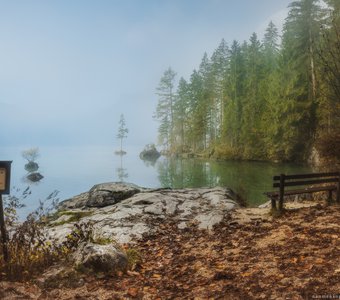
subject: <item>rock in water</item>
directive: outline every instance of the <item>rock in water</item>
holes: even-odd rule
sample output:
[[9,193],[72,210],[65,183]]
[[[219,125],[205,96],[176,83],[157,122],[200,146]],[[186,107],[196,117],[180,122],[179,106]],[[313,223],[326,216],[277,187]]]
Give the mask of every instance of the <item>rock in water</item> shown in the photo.
[[152,145],[147,145],[144,149],[140,154],[140,158],[144,160],[157,160],[161,155],[161,153],[156,149],[155,145],[151,144]]
[[25,167],[25,170],[31,173],[36,171],[40,168],[39,167],[38,163],[37,163],[33,161],[29,161],[26,165],[25,163],[24,169]]

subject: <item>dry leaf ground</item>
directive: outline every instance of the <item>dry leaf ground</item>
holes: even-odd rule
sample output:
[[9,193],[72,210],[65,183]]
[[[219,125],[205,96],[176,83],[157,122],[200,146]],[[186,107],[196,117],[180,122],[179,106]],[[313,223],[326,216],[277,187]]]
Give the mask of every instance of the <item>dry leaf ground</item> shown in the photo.
[[243,299],[340,299],[340,205],[327,206],[319,204],[310,207],[298,204],[299,208],[291,207],[283,216],[273,219],[268,215],[268,209],[241,209],[226,217],[213,231],[198,230],[195,223],[185,229],[179,229],[173,220],[157,220],[152,224],[158,229],[156,234],[146,237],[133,247],[142,255],[142,261],[126,274],[120,274],[107,278],[97,278],[93,276],[83,275],[84,284],[79,287],[44,290],[31,283],[22,284],[4,282],[0,283],[0,299]]

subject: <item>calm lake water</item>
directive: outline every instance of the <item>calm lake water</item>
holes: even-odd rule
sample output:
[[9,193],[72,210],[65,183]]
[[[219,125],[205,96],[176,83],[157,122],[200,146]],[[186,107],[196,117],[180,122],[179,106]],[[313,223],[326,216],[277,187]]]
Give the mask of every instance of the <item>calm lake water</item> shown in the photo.
[[291,164],[279,164],[258,162],[219,161],[195,159],[178,159],[161,157],[155,162],[142,161],[139,157],[139,152],[144,148],[126,148],[127,154],[123,156],[116,155],[114,147],[102,146],[89,146],[85,147],[39,147],[40,157],[36,160],[39,165],[39,171],[44,177],[39,183],[31,184],[25,180],[27,173],[23,167],[27,162],[20,153],[28,147],[1,147],[0,152],[0,160],[13,160],[11,181],[12,193],[19,196],[26,187],[30,186],[32,194],[24,200],[26,207],[19,212],[22,218],[39,206],[39,200],[44,200],[52,191],[59,191],[58,197],[63,200],[89,190],[93,185],[104,182],[121,181],[130,182],[140,186],[153,188],[164,187],[180,188],[191,187],[207,187],[220,186],[229,187],[244,197],[250,206],[258,205],[268,200],[262,193],[271,189],[273,175],[283,173],[302,173],[311,171],[309,167]]

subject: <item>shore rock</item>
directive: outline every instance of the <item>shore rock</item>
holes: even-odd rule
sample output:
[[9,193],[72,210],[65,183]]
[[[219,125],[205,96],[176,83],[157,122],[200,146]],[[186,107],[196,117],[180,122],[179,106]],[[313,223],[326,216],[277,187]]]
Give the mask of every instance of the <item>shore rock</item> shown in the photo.
[[[94,186],[89,192],[81,194],[69,200],[62,202],[59,208],[61,210],[67,210],[69,216],[73,213],[86,212],[81,220],[77,220],[77,222],[92,222],[95,235],[101,236],[105,238],[113,239],[119,243],[129,243],[135,240],[142,238],[143,234],[152,233],[155,229],[152,221],[171,217],[175,220],[180,228],[184,228],[195,222],[202,229],[211,229],[222,220],[224,215],[239,205],[233,200],[235,195],[232,190],[220,187],[210,188],[182,189],[175,190],[167,189],[149,189],[138,187],[132,184],[114,183],[107,183]],[[49,230],[52,235],[61,238],[71,230],[72,224],[58,219],[53,222],[54,225]]]
[[92,187],[89,192],[86,192],[76,196],[71,199],[68,199],[60,203],[59,208],[62,210],[67,209],[89,207],[103,207],[112,205],[117,203],[132,196],[137,193],[141,192],[143,188],[141,188],[133,184],[129,184],[118,182],[114,183],[106,183],[98,184]]
[[85,268],[95,272],[112,273],[119,271],[126,271],[128,266],[128,262],[127,257],[125,254],[112,244],[103,245],[90,243],[86,243],[79,246],[77,250],[73,255],[75,261],[75,265],[81,268]]

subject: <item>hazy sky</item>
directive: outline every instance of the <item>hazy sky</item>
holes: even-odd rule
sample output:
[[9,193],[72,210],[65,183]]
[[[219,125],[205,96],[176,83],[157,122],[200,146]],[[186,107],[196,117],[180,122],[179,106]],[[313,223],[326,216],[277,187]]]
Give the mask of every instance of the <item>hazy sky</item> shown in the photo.
[[187,80],[194,69],[198,67],[205,51],[210,56],[223,38],[230,44],[235,39],[241,42],[248,39],[254,31],[261,37],[271,19],[280,29],[287,12],[288,0],[106,0],[19,0],[0,1],[0,146],[15,145],[35,146],[52,145],[120,145],[116,137],[120,113],[124,115],[130,132],[124,144],[143,146],[148,143],[157,141],[157,122],[152,118],[157,102],[155,90],[163,73],[169,66]]

